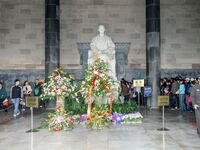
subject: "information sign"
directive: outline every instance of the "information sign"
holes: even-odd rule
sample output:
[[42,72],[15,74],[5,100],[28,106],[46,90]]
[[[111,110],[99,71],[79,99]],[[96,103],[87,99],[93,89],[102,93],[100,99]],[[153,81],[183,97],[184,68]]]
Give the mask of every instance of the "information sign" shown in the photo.
[[158,106],[169,106],[169,96],[158,96]]
[[26,100],[26,107],[29,107],[38,108],[38,97],[37,96],[33,96],[29,97],[27,95]]
[[144,79],[136,79],[138,80],[133,80],[133,86],[136,87],[144,87]]

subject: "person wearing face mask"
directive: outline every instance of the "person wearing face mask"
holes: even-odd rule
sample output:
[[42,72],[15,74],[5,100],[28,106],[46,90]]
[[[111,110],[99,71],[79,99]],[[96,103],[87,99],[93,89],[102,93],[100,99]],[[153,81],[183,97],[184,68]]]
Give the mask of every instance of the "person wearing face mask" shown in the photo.
[[16,117],[20,115],[19,106],[20,99],[24,98],[23,97],[23,91],[21,86],[19,86],[20,82],[20,80],[16,79],[15,81],[15,85],[11,87],[10,96],[11,99],[13,99],[14,105],[14,112],[13,116]]
[[4,109],[6,113],[7,112],[7,108],[6,105],[5,107],[3,103],[6,98],[7,98],[7,94],[6,90],[3,86],[3,84],[4,83],[0,82],[0,109]]

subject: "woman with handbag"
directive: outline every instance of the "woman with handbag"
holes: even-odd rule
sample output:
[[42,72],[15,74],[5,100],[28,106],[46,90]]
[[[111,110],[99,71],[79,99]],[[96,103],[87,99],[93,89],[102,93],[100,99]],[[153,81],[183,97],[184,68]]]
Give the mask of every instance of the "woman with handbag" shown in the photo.
[[24,98],[27,96],[31,96],[32,89],[31,86],[30,86],[28,81],[26,80],[24,83],[23,90]]
[[[5,105],[5,101],[7,98],[7,94],[6,90],[3,86],[3,84],[4,83],[0,82],[0,107],[2,110],[3,108],[6,113],[7,111],[7,105],[6,105]],[[6,103],[7,104],[9,102]]]

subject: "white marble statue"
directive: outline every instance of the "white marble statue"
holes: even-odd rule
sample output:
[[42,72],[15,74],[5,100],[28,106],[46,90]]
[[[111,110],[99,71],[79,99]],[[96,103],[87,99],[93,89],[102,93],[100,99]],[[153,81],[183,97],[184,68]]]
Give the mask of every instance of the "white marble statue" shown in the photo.
[[102,59],[107,63],[110,70],[109,74],[116,80],[116,74],[115,63],[116,65],[115,56],[115,45],[110,37],[105,34],[105,27],[103,25],[99,25],[99,27],[98,29],[99,33],[100,34],[93,38],[90,45],[91,49],[88,53],[88,64],[90,64],[94,62],[97,57],[98,59],[98,57]]

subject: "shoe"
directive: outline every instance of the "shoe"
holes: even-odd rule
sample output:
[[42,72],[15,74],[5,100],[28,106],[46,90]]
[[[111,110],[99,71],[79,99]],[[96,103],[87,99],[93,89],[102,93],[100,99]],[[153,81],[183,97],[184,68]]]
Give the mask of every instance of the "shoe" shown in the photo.
[[178,109],[176,106],[175,109]]
[[20,114],[20,112],[19,112],[15,115],[19,116]]
[[171,108],[171,110],[176,110],[173,108]]
[[23,111],[25,111],[24,107],[22,110]]
[[13,117],[16,117],[18,115],[14,114]]

